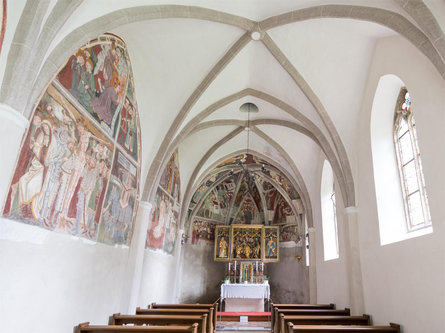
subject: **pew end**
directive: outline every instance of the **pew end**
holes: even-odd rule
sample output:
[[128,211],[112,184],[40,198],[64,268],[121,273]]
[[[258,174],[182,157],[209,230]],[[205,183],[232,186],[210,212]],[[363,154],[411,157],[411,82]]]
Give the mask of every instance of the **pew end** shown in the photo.
[[90,322],[83,322],[85,323],[80,323],[80,324],[74,327],[73,332],[74,333],[79,333],[81,332],[81,328],[89,326]]
[[394,323],[390,323],[389,325],[394,328],[399,332],[397,333],[400,333],[401,325]]

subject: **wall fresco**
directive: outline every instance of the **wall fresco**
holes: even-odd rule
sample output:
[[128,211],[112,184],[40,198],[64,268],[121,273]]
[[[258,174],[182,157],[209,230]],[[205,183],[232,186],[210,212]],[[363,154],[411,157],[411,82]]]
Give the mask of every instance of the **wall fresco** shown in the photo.
[[133,226],[132,222],[134,217],[137,192],[136,188],[137,184],[137,167],[132,164],[123,154],[120,150],[116,150],[115,156],[112,169],[111,177],[104,205],[102,217],[102,221],[99,237],[100,241],[109,244],[129,244],[133,230]]
[[279,227],[280,233],[280,242],[284,242],[293,241],[297,243],[300,239],[298,227],[298,225],[294,224],[291,224],[287,225],[282,225]]
[[[3,215],[8,218],[52,230],[110,244],[121,244],[130,245],[139,186],[140,166],[137,162],[140,155],[139,121],[133,86],[130,66],[124,42],[114,35],[103,35],[77,51],[60,70],[55,80],[48,85],[32,114],[29,127],[23,138],[19,157],[4,206]],[[98,79],[114,76],[121,82],[119,99],[132,101],[132,126],[136,135],[131,142],[132,148],[123,141],[116,140],[120,114],[117,104],[111,112],[113,121],[106,126],[91,113],[94,99],[104,98],[107,88],[111,87]],[[117,212],[126,216],[112,214],[119,219],[110,221],[111,212]],[[113,74],[106,73],[106,66],[113,67]],[[100,62],[109,62],[108,66]],[[101,88],[97,89],[97,83]]]
[[195,218],[192,225],[191,244],[212,243],[215,241],[215,235],[216,223],[214,222],[198,218]]
[[151,224],[147,231],[146,244],[145,248],[162,251],[168,254],[173,254],[176,241],[177,232],[180,207],[180,185],[179,162],[178,151],[176,150],[172,155],[161,177],[153,205]]
[[276,200],[275,207],[275,212],[273,220],[273,224],[279,224],[290,223],[289,219],[293,217],[294,215],[292,209],[289,204],[284,198],[283,196],[279,194]]
[[57,76],[57,80],[76,101],[88,112],[91,117],[101,125],[111,136],[115,131],[115,126],[125,100],[126,91],[129,79],[129,73],[130,69],[125,46],[122,41],[111,35],[104,35],[82,47],[74,54],[73,54]]

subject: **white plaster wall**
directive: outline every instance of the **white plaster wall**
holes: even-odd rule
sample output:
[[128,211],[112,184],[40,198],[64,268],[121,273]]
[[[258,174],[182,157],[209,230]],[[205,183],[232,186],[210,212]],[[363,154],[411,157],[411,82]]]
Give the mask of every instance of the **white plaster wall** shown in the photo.
[[146,307],[153,302],[160,303],[173,303],[175,295],[175,278],[176,264],[175,256],[153,251],[146,248],[144,256],[143,268],[138,305],[140,308]]
[[[364,95],[361,117],[361,138],[359,145],[357,188],[359,204],[359,216],[362,270],[366,312],[372,315],[374,324],[386,324],[390,321],[402,324],[404,333],[415,333],[419,332],[442,333],[444,329],[442,318],[445,314],[445,289],[442,284],[445,279],[445,232],[444,228],[445,212],[443,201],[445,194],[445,179],[443,173],[445,162],[445,133],[443,129],[445,122],[443,98],[445,94],[445,84],[429,61],[401,37],[389,37],[379,41],[376,45]],[[433,226],[434,233],[383,246],[380,245],[379,226],[374,180],[370,136],[370,113],[375,91],[380,77],[389,74],[397,75],[407,86],[415,106],[415,118]]]
[[128,248],[116,248],[102,244],[87,243],[79,238],[44,230],[40,228],[0,218],[0,310],[2,321],[2,332],[14,333],[33,332],[37,333],[50,332],[72,332],[74,326],[82,322],[89,321],[93,324],[107,324],[109,315],[121,311],[122,289],[128,253]]
[[295,243],[290,246],[284,246],[280,243],[279,255],[281,260],[277,263],[267,263],[267,274],[270,278],[271,297],[274,303],[301,303],[306,304],[310,302],[309,295],[309,271],[305,263],[305,256],[299,262],[296,258],[296,254],[301,254],[301,249],[297,248]]
[[225,275],[225,264],[221,262],[215,262],[213,259],[214,247],[214,243],[209,244],[197,245],[187,244],[183,246],[183,251],[180,280],[180,291],[179,302],[188,303],[214,303],[220,294],[220,284]]

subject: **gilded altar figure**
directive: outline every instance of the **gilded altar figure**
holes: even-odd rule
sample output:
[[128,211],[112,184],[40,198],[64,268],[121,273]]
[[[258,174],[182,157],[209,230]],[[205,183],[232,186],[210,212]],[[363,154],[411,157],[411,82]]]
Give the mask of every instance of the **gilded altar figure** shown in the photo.
[[228,262],[230,259],[230,253],[229,246],[231,238],[230,237],[230,226],[215,226],[215,233],[214,256],[214,261],[223,261]]
[[225,237],[221,237],[221,239],[219,243],[219,257],[222,258],[226,258],[227,256],[227,250],[228,244],[226,240],[225,241]]
[[279,260],[279,227],[271,226],[268,226],[264,227],[264,261],[269,262],[278,262]]
[[251,250],[251,249],[247,244],[245,245],[244,246],[244,254],[246,258],[250,258]]

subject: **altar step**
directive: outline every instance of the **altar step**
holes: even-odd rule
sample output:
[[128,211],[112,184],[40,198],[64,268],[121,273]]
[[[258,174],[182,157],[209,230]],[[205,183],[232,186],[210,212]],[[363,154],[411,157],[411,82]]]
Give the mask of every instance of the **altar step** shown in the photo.
[[219,321],[240,322],[269,322],[269,327],[270,325],[271,317],[271,313],[269,312],[217,312],[217,320]]
[[240,331],[248,331],[248,333],[266,333],[271,331],[270,322],[259,322],[261,321],[250,322],[218,321],[216,327],[216,332],[232,333],[230,332],[236,333],[240,333]]

